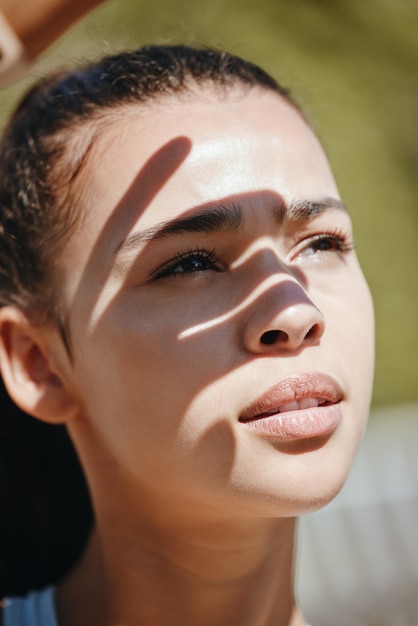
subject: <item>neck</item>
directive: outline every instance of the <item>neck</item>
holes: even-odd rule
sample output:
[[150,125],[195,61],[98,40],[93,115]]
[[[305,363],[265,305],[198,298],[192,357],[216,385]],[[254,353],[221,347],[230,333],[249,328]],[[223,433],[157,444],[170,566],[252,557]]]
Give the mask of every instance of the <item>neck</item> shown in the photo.
[[120,515],[100,518],[84,556],[79,564],[59,588],[57,595],[60,626],[86,626],[93,623],[98,626],[177,626],[181,624],[198,624],[202,626],[226,626],[237,622],[242,626],[302,626],[303,620],[295,606],[292,588],[293,543],[295,523],[293,519],[274,519],[248,518],[204,523],[165,516],[158,523],[142,515],[139,522],[126,524],[126,516]]

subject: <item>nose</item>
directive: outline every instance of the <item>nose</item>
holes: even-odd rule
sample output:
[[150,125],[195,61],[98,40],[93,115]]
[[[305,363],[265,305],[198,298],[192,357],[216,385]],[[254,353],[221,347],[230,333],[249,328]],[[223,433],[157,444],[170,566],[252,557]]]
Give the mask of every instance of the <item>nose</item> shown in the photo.
[[272,287],[255,301],[247,312],[247,316],[243,336],[246,349],[254,353],[266,354],[281,351],[288,353],[310,346],[318,342],[325,330],[325,319],[320,310],[316,307],[303,288],[296,280],[287,278]]

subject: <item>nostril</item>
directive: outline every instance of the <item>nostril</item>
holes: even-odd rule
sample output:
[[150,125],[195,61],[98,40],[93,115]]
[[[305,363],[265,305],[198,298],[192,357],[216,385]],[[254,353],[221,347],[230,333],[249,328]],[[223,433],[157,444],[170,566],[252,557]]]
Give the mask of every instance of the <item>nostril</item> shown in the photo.
[[318,334],[320,334],[320,328],[318,324],[314,324],[308,331],[305,336],[305,339],[315,339]]
[[279,330],[271,330],[263,333],[260,339],[260,342],[265,345],[272,345],[278,341],[282,341],[288,338],[287,333]]
[[[284,331],[280,330],[270,330],[263,333],[260,338],[260,343],[264,345],[273,345],[277,343],[286,343],[292,335],[290,335]],[[320,337],[321,333],[321,328],[319,324],[314,324],[307,332],[302,340],[315,340]]]

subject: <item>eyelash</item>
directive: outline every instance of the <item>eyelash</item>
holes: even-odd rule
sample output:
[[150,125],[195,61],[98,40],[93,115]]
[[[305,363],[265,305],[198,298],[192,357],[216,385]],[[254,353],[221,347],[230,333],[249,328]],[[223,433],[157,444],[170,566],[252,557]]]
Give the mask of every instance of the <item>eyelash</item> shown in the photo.
[[[213,249],[209,251],[202,248],[197,247],[193,249],[189,248],[186,253],[179,253],[169,262],[157,270],[152,274],[152,278],[156,279],[160,279],[168,277],[183,277],[186,275],[194,274],[209,270],[220,271],[219,262],[219,258]],[[192,263],[198,261],[205,262],[206,267],[198,269],[197,267],[193,268]],[[185,264],[189,262],[189,270],[175,271],[181,264]]]
[[298,256],[304,254],[309,248],[313,248],[317,244],[325,242],[334,244],[335,248],[321,249],[316,249],[311,254],[325,253],[332,252],[347,253],[353,250],[355,246],[354,243],[348,234],[340,230],[336,230],[329,233],[324,233],[313,236],[306,241],[303,249],[299,251]]
[[[204,271],[211,270],[220,272],[219,262],[219,258],[213,249],[209,251],[202,248],[197,247],[195,248],[190,248],[184,253],[179,253],[170,261],[151,274],[151,278],[156,280],[171,277],[184,277],[185,275],[196,274]],[[354,249],[354,243],[346,233],[338,230],[334,232],[319,234],[312,237],[305,241],[304,247],[298,252],[297,256],[308,254],[321,254],[330,252],[347,253]],[[321,249],[314,249],[312,253],[307,253],[308,249],[325,242],[333,244],[335,248]],[[206,266],[201,268],[193,267],[192,263],[197,261],[203,261]],[[176,271],[179,265],[189,263],[189,269],[180,271]]]

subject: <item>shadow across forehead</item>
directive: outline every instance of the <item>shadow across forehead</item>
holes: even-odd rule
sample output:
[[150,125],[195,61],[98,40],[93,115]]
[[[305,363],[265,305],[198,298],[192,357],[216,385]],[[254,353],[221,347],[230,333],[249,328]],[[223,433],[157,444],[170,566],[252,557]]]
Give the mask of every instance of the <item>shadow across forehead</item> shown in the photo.
[[[245,210],[238,201],[239,196],[234,200],[222,201],[201,206],[190,211],[178,218],[158,223],[149,228],[134,232],[119,243],[114,251],[115,256],[121,252],[133,250],[150,241],[167,238],[171,235],[187,233],[204,233],[234,231],[243,225]],[[328,209],[336,209],[347,211],[343,202],[336,198],[326,197],[313,200],[309,199],[285,203],[283,199],[276,193],[266,191],[265,204],[270,204],[273,200],[273,209],[278,223],[282,224],[286,221],[307,221],[315,218]],[[262,198],[262,193],[255,197]],[[252,194],[247,194],[249,198]]]
[[[140,216],[147,208],[159,191],[188,156],[192,146],[190,139],[186,137],[177,137],[164,145],[151,156],[142,168],[104,225],[90,253],[82,275],[67,312],[63,316],[62,325],[67,341],[68,347],[71,353],[71,335],[69,325],[69,319],[72,307],[87,291],[90,270],[96,259],[102,257],[109,248],[117,232],[119,238],[124,239],[128,234]],[[112,268],[111,264],[103,266],[100,278],[102,284],[106,280]],[[94,308],[96,296],[88,304],[90,310]]]

